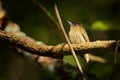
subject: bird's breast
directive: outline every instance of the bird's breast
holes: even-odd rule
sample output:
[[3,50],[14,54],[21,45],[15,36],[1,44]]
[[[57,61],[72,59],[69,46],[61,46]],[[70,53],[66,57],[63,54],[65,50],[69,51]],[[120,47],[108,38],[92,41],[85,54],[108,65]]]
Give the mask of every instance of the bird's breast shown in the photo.
[[76,44],[78,44],[86,42],[80,30],[78,29],[79,30],[76,29],[74,30],[70,30],[69,35],[69,36],[71,43]]

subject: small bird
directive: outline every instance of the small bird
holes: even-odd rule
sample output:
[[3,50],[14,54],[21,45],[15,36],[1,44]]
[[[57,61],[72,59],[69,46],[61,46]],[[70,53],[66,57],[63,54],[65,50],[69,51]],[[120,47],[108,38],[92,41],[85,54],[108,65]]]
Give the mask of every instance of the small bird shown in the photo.
[[[82,23],[76,22],[67,21],[70,25],[69,38],[72,44],[79,44],[83,43],[88,42],[90,41],[87,34],[86,30],[84,29],[84,25]],[[89,54],[87,53],[84,55],[82,56],[87,60],[85,61],[89,62]]]

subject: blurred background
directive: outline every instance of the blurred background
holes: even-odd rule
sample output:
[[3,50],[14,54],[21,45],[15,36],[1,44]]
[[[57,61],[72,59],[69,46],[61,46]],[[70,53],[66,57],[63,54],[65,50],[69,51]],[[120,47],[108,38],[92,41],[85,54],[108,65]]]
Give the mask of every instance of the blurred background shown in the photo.
[[[87,30],[89,37],[91,41],[100,40],[119,40],[120,30],[120,0],[55,0],[58,6],[61,17],[65,28],[67,33],[68,33],[69,29],[69,25],[66,21],[70,20],[71,21],[77,21],[82,23],[85,25],[85,29]],[[33,0],[2,0],[4,9],[7,11],[7,14],[10,20],[18,24],[23,32],[24,32],[29,36],[38,41],[41,41],[49,45],[56,45],[60,43],[65,43],[65,41],[61,33],[56,25],[51,21],[49,17],[47,17],[45,13],[36,5]],[[0,80],[43,80],[52,79],[50,80],[57,79],[53,77],[53,75],[47,76],[51,73],[46,73],[46,70],[44,71],[39,70],[30,62],[21,57],[16,54],[11,50],[4,45],[0,45],[0,54],[1,52],[0,59]],[[91,73],[98,77],[101,80],[119,80],[119,75],[120,75],[118,66],[115,65],[111,63],[112,64],[103,64],[99,63],[91,62],[87,65],[87,70]],[[51,0],[37,0],[40,4],[44,5],[49,11],[56,22],[56,19],[53,7]],[[113,54],[109,54],[106,52],[107,53],[97,54],[107,59],[108,60],[112,61],[114,56]],[[119,63],[119,58],[118,60],[118,65]],[[116,68],[117,66],[117,70],[115,70]],[[42,73],[44,72],[45,74]],[[114,75],[116,76],[111,76]]]

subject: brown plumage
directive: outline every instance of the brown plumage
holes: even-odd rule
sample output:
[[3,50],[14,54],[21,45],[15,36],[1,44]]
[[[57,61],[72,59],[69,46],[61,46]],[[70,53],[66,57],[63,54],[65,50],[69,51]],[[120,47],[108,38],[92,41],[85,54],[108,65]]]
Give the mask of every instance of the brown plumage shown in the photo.
[[[82,24],[78,22],[72,22],[68,21],[68,22],[70,25],[69,37],[72,44],[79,44],[87,42],[89,42],[89,40],[86,30],[84,28],[83,24]],[[84,56],[87,62],[89,61],[89,55],[87,52]]]

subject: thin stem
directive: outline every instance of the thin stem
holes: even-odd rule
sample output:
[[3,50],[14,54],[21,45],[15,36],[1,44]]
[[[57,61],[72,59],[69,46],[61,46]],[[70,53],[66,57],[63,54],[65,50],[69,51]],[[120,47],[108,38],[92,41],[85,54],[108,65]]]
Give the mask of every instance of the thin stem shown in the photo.
[[75,61],[77,66],[78,66],[78,68],[82,74],[83,76],[83,80],[86,80],[85,76],[84,78],[84,73],[80,63],[79,62],[79,61],[73,48],[67,35],[63,26],[59,13],[57,6],[53,0],[52,0],[54,4],[54,7],[55,11],[58,21],[59,24],[65,38],[70,48]]
[[50,19],[54,26],[57,26],[59,28],[58,24],[55,19],[51,14],[46,7],[45,7],[40,3],[36,1],[38,0],[33,0],[34,3],[44,12],[46,16]]
[[119,39],[118,41],[116,41],[115,53],[114,58],[114,63],[118,62],[117,61],[117,57],[118,49],[120,41]]

